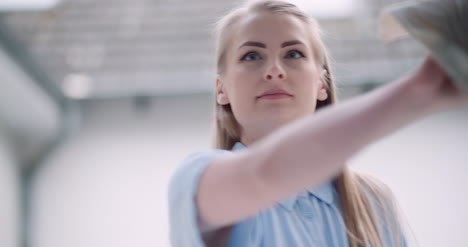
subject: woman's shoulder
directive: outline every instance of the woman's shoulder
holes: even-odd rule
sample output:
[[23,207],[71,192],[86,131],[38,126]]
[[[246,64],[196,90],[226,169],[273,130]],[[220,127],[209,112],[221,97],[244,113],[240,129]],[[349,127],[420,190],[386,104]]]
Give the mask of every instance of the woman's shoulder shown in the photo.
[[387,222],[390,221],[397,221],[393,223],[395,223],[402,220],[402,212],[396,197],[394,193],[390,187],[381,179],[373,175],[365,173],[361,172],[357,173],[358,183],[366,193],[368,202],[373,209],[375,214],[379,216],[383,220]]
[[398,204],[394,193],[390,187],[381,179],[373,175],[367,173],[361,172],[355,172],[358,184],[366,194],[368,201],[374,209],[378,212],[393,215],[398,215],[397,211],[399,210]]
[[408,225],[394,193],[390,187],[381,179],[373,175],[357,171],[356,176],[359,185],[366,193],[368,202],[373,210],[375,223],[384,230],[384,234],[382,237],[390,244],[387,246],[407,246],[407,237],[406,228]]
[[213,160],[217,157],[224,154],[232,152],[228,150],[216,149],[208,149],[206,150],[191,153],[184,158],[178,165],[172,174],[170,180],[170,188],[176,184],[184,181],[188,182],[188,177],[197,177],[206,167]]
[[201,229],[199,224],[197,207],[195,201],[196,193],[199,181],[202,173],[215,157],[231,152],[227,150],[213,149],[193,153],[185,157],[180,163],[173,173],[169,181],[168,200],[169,218],[170,222],[170,235],[172,246],[195,246],[200,247],[205,246],[201,237]]
[[373,196],[383,197],[387,199],[392,199],[394,196],[392,189],[381,179],[374,175],[363,172],[355,172],[355,175],[357,179],[358,185],[360,186]]

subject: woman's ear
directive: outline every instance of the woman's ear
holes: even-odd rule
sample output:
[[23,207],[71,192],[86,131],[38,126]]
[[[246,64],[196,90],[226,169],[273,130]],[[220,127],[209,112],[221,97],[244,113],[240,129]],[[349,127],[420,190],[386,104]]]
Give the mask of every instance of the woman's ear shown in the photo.
[[216,79],[216,100],[218,104],[222,105],[226,105],[230,103],[230,102],[226,93],[224,90],[224,83],[220,77],[218,76]]
[[327,70],[323,69],[323,70],[320,77],[318,90],[317,99],[317,100],[322,101],[324,101],[328,99],[328,93],[327,89],[328,87],[326,83],[326,74],[328,73]]

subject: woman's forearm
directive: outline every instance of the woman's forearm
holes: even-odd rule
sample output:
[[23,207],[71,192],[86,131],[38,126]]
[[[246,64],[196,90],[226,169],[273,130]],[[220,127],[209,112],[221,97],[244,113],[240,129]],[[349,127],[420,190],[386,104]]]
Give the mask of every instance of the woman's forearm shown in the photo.
[[253,151],[257,157],[265,159],[257,161],[259,177],[264,184],[266,196],[274,200],[280,195],[286,196],[305,188],[323,182],[339,172],[344,166],[346,161],[369,144],[397,130],[401,127],[427,114],[429,110],[420,99],[415,98],[411,86],[410,77],[385,85],[371,92],[348,101],[348,102],[330,107],[280,129],[263,140],[252,146]]

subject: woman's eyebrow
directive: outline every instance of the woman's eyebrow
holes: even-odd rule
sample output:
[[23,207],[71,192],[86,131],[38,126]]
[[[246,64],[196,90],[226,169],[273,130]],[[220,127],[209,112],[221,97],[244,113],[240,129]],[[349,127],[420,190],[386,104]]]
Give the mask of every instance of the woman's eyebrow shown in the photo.
[[281,48],[283,48],[289,46],[300,44],[304,45],[304,43],[298,40],[290,40],[292,41],[287,41],[281,44]]
[[262,48],[266,48],[266,44],[260,42],[252,41],[248,41],[244,43],[240,46],[239,45],[239,49],[245,46],[253,46]]
[[[248,42],[244,42],[241,46],[240,44],[239,49],[245,46],[252,46],[256,47],[265,48],[267,47],[266,44],[260,42],[252,41],[246,41]],[[304,45],[304,43],[298,40],[290,40],[292,41],[287,41],[282,43],[281,45],[281,49],[282,48],[289,46],[300,44]]]

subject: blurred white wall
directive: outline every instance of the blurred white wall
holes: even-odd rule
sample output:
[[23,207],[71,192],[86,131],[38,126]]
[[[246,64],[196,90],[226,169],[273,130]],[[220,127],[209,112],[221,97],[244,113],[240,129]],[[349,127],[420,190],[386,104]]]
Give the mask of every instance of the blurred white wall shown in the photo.
[[5,129],[0,127],[0,246],[5,247],[19,247],[19,227],[20,223],[19,212],[19,194],[20,190],[19,173],[19,166],[17,160],[15,159],[15,155],[12,144]]
[[190,152],[209,147],[210,140],[207,136],[211,127],[210,121],[212,107],[209,94],[199,96],[165,97],[156,99],[149,109],[135,109],[130,100],[121,100],[89,102],[82,106],[83,118],[82,128],[73,135],[41,168],[34,182],[32,241],[34,247],[46,247],[141,246],[169,246],[168,242],[166,190],[169,175],[176,165]]
[[[208,148],[210,141],[212,101],[209,95],[158,98],[146,109],[134,109],[130,100],[121,100],[86,102],[83,106],[83,123],[81,128],[43,164],[34,181],[32,238],[33,247],[87,247],[168,246],[167,209],[166,193],[168,178],[179,163],[188,153]],[[428,247],[451,246],[465,246],[468,242],[468,219],[466,194],[468,167],[468,109],[461,109],[435,115],[417,122],[412,125],[366,149],[351,161],[352,166],[375,174],[388,183],[396,193],[421,246]]]

